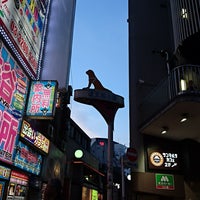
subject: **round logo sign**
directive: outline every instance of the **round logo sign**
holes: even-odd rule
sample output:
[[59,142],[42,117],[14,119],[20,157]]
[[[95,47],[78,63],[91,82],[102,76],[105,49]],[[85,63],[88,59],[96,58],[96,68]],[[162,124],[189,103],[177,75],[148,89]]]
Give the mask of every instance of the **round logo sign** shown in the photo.
[[164,159],[162,155],[163,154],[161,154],[158,152],[153,152],[152,154],[151,152],[150,159],[151,163],[155,166],[157,167],[162,165],[164,163]]

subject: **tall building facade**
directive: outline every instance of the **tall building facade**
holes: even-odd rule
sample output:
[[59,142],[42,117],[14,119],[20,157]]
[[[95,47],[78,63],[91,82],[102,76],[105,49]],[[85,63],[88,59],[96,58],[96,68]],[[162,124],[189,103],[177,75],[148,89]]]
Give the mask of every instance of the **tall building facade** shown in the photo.
[[[71,90],[68,86],[70,66],[75,8],[76,0],[18,0],[14,1],[4,0],[0,2],[0,153],[0,186],[1,190],[0,195],[0,199],[41,199],[42,188],[46,185],[49,179],[57,177],[64,183],[66,178],[65,176],[66,158],[65,146],[66,142],[66,132],[58,126],[60,123],[58,119],[62,117],[62,122],[66,123],[69,118],[70,112],[68,107]],[[60,105],[58,100],[62,100]],[[42,112],[42,116],[38,117]]]
[[199,111],[200,105],[200,66],[199,52],[200,32],[200,17],[199,12],[200,4],[200,0],[159,0],[153,1],[143,0],[139,1],[129,0],[129,16],[128,20],[129,28],[129,71],[130,115],[130,145],[137,150],[138,155],[137,166],[132,169],[133,183],[133,199],[195,199],[199,199],[199,194],[198,189],[200,182],[200,173],[197,171],[200,166],[197,152],[200,150],[200,140],[198,120],[200,119]]

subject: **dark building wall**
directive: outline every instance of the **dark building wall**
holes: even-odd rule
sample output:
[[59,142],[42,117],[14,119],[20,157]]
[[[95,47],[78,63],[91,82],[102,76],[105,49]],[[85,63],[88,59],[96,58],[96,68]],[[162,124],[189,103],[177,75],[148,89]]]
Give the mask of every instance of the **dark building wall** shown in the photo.
[[138,162],[138,166],[139,170],[144,171],[144,154],[141,148],[142,144],[142,141],[138,131],[138,126],[140,122],[141,114],[139,108],[142,100],[152,89],[154,87],[161,81],[163,77],[167,76],[167,67],[166,58],[162,56],[159,52],[164,49],[170,52],[174,51],[172,31],[172,25],[170,15],[170,7],[168,1],[159,0],[153,1],[144,0],[140,1],[129,1],[129,17],[128,21],[129,25],[129,80],[130,88],[129,86],[130,102],[130,144],[138,149],[139,158]]
[[[168,69],[173,71],[175,67],[188,64],[198,67],[200,63],[199,55],[200,33],[200,19],[199,14],[200,2],[197,0],[162,0],[150,1],[146,0],[138,1],[129,0],[129,62],[130,106],[130,145],[138,150],[138,155],[137,166],[133,174],[135,176],[133,188],[138,192],[150,193],[160,195],[161,197],[155,196],[155,199],[164,199],[163,195],[168,195],[170,194],[162,194],[150,187],[146,182],[144,185],[142,179],[152,181],[152,178],[157,171],[152,171],[147,168],[147,163],[145,145],[149,145],[153,140],[156,146],[161,146],[166,147],[167,142],[171,148],[178,147],[181,157],[181,169],[179,172],[161,171],[162,173],[181,174],[185,177],[181,177],[177,183],[181,185],[178,196],[174,193],[170,199],[184,198],[187,199],[191,198],[199,199],[200,195],[197,188],[199,187],[199,158],[198,154],[200,147],[197,141],[187,139],[180,142],[176,141],[171,142],[167,141],[160,141],[152,136],[151,140],[145,140],[145,136],[139,131],[141,124],[143,118],[151,111],[153,106],[146,107],[145,113],[140,110],[145,98],[146,103],[152,90],[156,94],[156,86],[160,85],[162,80],[167,79]],[[154,197],[143,194],[137,197],[140,199],[150,199]],[[142,124],[147,126],[155,120],[151,115],[147,124]],[[166,107],[162,107],[158,112],[162,117]],[[158,96],[153,103],[158,104],[162,98]],[[188,17],[183,17],[183,8]],[[199,104],[192,95],[191,100]],[[161,50],[166,50],[167,54],[162,54]],[[167,90],[162,92],[167,94]],[[153,182],[149,183],[152,187]],[[190,131],[188,131],[188,136],[190,135]],[[181,189],[183,195],[181,198]],[[167,55],[169,59],[167,60]]]

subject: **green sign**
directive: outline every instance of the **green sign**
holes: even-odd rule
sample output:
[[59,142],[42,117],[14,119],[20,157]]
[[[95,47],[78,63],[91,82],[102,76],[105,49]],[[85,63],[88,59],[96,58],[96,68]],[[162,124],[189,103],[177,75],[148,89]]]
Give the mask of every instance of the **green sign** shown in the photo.
[[98,200],[98,191],[96,190],[92,190],[92,200]]
[[173,190],[175,189],[174,182],[174,176],[169,174],[155,174],[156,184],[156,189],[160,189]]

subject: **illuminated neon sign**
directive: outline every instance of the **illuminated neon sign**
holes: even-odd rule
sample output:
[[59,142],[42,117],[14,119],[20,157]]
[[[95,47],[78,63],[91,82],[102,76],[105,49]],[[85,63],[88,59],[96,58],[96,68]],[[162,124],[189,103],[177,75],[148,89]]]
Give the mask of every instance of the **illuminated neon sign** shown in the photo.
[[177,152],[173,151],[168,151],[158,150],[148,149],[148,158],[149,162],[148,162],[150,170],[151,169],[156,169],[173,170],[179,170],[180,168],[179,154]]
[[22,169],[37,175],[39,175],[40,171],[41,171],[42,157],[41,155],[36,152],[26,145],[19,141],[19,142],[16,149],[16,154],[14,160],[14,165]]
[[15,145],[16,142],[18,137],[18,133],[19,121],[12,116],[11,114],[4,110],[4,107],[0,105],[0,160],[10,163],[12,163],[13,156]]
[[51,118],[54,116],[55,108],[55,104],[57,85],[57,81],[32,81],[30,92],[29,96],[27,109],[26,114],[28,116],[34,118]]
[[38,70],[38,62],[44,27],[44,23],[46,11],[46,6],[43,1],[33,0],[19,0],[17,1],[3,0],[1,4],[0,19],[0,24],[11,40],[19,51],[19,53],[23,55],[23,59],[25,59],[34,77],[36,77]]
[[23,121],[21,130],[20,135],[21,137],[25,139],[38,148],[46,153],[48,153],[49,149],[50,141],[43,135],[39,132],[32,129],[29,123],[25,121]]

